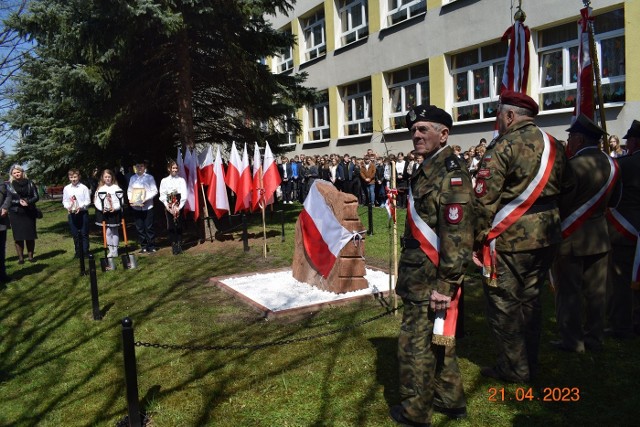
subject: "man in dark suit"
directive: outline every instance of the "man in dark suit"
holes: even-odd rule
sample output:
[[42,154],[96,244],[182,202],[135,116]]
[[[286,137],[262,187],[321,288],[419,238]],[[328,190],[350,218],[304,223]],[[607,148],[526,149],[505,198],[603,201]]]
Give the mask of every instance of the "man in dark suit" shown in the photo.
[[631,338],[634,332],[640,336],[640,284],[639,280],[640,248],[638,244],[638,232],[640,228],[640,164],[640,121],[635,120],[623,138],[627,140],[628,155],[617,159],[620,170],[621,194],[615,208],[611,208],[607,216],[611,243],[611,249],[609,279],[607,293],[607,316],[609,324],[608,334],[615,338]]
[[292,176],[291,165],[286,155],[281,157],[281,162],[278,166],[278,170],[281,178],[281,187],[283,199],[283,204],[291,204],[292,183],[291,176]]
[[336,185],[339,190],[347,193],[351,193],[351,181],[353,178],[353,165],[350,159],[349,154],[345,154],[342,161],[339,164],[336,173]]
[[611,248],[605,215],[618,175],[616,161],[599,149],[598,144],[605,131],[585,116],[580,114],[568,131],[567,151],[570,156],[568,164],[571,180],[559,200],[560,213],[562,224],[563,240],[553,266],[552,272],[556,289],[556,315],[560,339],[550,343],[557,349],[573,352],[583,352],[587,349],[599,351],[603,344],[606,298],[606,288],[609,253]]

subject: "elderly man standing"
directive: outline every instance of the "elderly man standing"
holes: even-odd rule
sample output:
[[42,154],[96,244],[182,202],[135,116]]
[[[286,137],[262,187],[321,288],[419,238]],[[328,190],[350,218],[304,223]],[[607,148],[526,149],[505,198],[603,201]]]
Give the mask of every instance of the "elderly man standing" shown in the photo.
[[497,118],[500,134],[488,147],[480,163],[477,173],[475,188],[477,214],[474,261],[483,267],[484,289],[487,305],[487,320],[496,341],[498,354],[496,365],[481,369],[481,375],[508,382],[528,382],[537,374],[542,318],[540,293],[561,239],[560,222],[557,198],[561,190],[562,176],[567,162],[562,145],[535,125],[534,119],[539,109],[535,101],[527,95],[512,91],[506,91],[501,94]]
[[556,317],[561,339],[550,343],[557,349],[576,352],[584,352],[585,348],[595,350],[602,349],[605,317],[608,255],[611,248],[605,215],[618,175],[616,162],[598,148],[599,142],[605,132],[585,115],[580,115],[568,130],[567,152],[570,156],[569,169],[574,178],[571,188],[559,199],[562,222],[563,240],[553,268],[553,276],[556,286]]
[[621,194],[615,208],[611,208],[607,215],[609,236],[612,246],[611,250],[608,289],[607,315],[609,323],[609,329],[605,331],[615,338],[631,338],[634,333],[640,335],[640,177],[640,121],[635,119],[623,139],[627,140],[628,155],[616,159],[618,163],[620,172]]
[[[398,346],[401,403],[392,407],[390,413],[393,420],[401,424],[413,426],[430,426],[433,410],[446,414],[451,418],[466,417],[466,402],[456,355],[454,337],[445,335],[434,329],[436,314],[457,305],[466,268],[471,255],[473,236],[473,190],[467,169],[447,144],[452,122],[451,116],[443,110],[433,105],[421,105],[410,111],[406,119],[416,153],[422,154],[426,158],[409,182],[406,228],[403,239],[396,292],[402,298],[404,309]],[[447,321],[455,320],[457,311],[447,312]]]

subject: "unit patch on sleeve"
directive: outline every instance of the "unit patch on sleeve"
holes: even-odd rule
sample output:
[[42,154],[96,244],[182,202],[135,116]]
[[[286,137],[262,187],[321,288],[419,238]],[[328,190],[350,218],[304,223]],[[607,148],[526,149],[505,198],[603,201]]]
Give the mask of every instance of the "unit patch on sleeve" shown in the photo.
[[450,185],[453,186],[462,186],[463,182],[461,177],[452,177],[450,181]]
[[476,178],[481,178],[483,179],[490,178],[491,174],[491,170],[488,168],[482,168],[480,169],[479,169],[476,176],[478,177]]

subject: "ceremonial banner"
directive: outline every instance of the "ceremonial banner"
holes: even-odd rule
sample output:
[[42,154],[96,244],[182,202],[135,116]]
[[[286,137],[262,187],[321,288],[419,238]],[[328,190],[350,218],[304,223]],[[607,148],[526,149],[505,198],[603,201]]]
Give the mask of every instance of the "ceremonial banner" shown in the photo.
[[221,218],[224,214],[229,212],[230,208],[225,183],[225,177],[219,145],[217,148],[215,162],[212,168],[211,179],[208,186],[207,197],[218,219]]
[[578,23],[579,42],[578,49],[578,73],[576,103],[572,120],[572,124],[581,113],[594,121],[594,73],[590,50],[589,29],[593,22],[591,15],[591,8],[584,8],[580,11],[581,17]]

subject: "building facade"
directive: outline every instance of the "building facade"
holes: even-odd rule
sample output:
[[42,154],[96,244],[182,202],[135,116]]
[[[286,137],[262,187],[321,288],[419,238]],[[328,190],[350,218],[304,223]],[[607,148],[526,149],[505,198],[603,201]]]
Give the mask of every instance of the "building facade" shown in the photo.
[[[290,148],[297,153],[316,154],[331,153],[361,155],[371,148],[377,153],[411,151],[412,145],[404,124],[404,115],[414,105],[429,103],[442,107],[454,117],[454,126],[449,142],[466,148],[477,144],[481,138],[492,139],[499,89],[508,44],[500,39],[512,22],[519,2],[527,16],[525,23],[531,30],[528,94],[539,102],[541,110],[537,123],[560,140],[566,139],[575,101],[577,78],[578,25],[582,1],[526,0],[298,0],[291,13],[270,18],[275,28],[293,33],[297,41],[293,49],[267,61],[274,73],[308,73],[306,85],[317,89],[322,96],[318,104],[297,111],[303,126],[302,134],[290,138]],[[596,45],[607,129],[610,134],[622,135],[634,119],[640,119],[640,57],[637,46],[640,35],[640,26],[634,24],[640,17],[640,0],[615,1],[601,0],[592,2]]]

